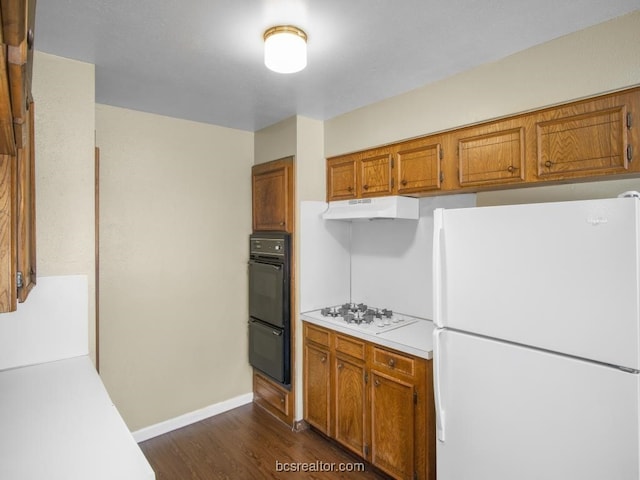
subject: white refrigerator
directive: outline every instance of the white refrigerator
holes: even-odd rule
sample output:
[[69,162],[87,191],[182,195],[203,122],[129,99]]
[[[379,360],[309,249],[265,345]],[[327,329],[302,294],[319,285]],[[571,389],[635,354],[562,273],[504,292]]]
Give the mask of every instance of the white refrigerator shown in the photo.
[[638,198],[609,199],[476,208],[436,210],[434,218],[434,372],[437,437],[437,480],[638,480],[640,476],[640,282],[640,207]]

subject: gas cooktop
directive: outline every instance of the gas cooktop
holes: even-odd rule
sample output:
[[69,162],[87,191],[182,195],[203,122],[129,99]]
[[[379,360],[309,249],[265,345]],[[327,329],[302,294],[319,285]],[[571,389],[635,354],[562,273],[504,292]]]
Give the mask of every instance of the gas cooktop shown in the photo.
[[341,326],[347,328],[371,334],[378,334],[399,328],[417,322],[419,318],[395,312],[389,309],[372,307],[364,304],[346,303],[345,304],[327,307],[317,310],[307,312],[303,312],[303,315],[314,319]]

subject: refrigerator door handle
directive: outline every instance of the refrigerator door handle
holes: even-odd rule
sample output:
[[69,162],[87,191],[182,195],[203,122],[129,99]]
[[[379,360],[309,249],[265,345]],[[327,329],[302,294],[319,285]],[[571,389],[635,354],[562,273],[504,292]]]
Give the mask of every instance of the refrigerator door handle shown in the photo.
[[440,347],[441,349],[440,337],[443,331],[442,329],[436,328],[433,333],[434,376],[434,390],[437,438],[439,442],[444,443],[445,441],[445,413],[442,404],[441,379],[440,364]]
[[434,233],[432,254],[433,272],[432,284],[433,292],[433,319],[435,327],[443,327],[443,303],[445,283],[444,280],[444,271],[445,267],[444,262],[444,234],[443,217],[444,211],[442,208],[434,209]]

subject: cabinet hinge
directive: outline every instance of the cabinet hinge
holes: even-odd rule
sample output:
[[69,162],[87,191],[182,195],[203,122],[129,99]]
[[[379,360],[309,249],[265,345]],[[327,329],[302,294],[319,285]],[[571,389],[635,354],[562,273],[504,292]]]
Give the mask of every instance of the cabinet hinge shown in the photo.
[[413,397],[414,405],[417,405],[418,401],[418,395],[417,391],[414,391],[413,393]]
[[395,183],[394,178],[391,178],[391,187],[393,190]]
[[393,170],[394,166],[394,157],[391,157],[391,167]]
[[364,446],[364,449],[365,457],[368,457],[369,453],[369,447],[366,443]]
[[442,160],[443,158],[443,149],[440,149],[439,152],[439,159]]
[[368,383],[369,376],[367,371],[366,373],[365,371],[364,376],[364,380],[365,384]]
[[631,112],[628,112],[627,114],[626,121],[627,127],[629,130],[632,126],[632,116]]
[[630,163],[632,160],[633,152],[633,148],[631,144],[628,144],[627,146],[626,153],[627,159]]
[[16,275],[16,278],[17,288],[22,288],[24,285],[23,273],[19,271],[18,271]]
[[439,178],[441,183],[444,181],[444,174],[441,170]]
[[414,471],[413,475],[413,479],[415,480],[418,480],[418,477],[417,472]]

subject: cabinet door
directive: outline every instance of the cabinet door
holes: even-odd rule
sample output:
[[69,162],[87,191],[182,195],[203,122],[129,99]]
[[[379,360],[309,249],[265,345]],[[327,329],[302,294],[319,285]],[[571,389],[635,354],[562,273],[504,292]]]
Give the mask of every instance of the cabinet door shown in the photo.
[[292,227],[292,160],[279,160],[259,165],[253,166],[252,183],[253,217],[253,231],[289,231]]
[[356,161],[355,157],[341,157],[327,160],[327,201],[343,200],[355,198],[357,190],[356,183]]
[[334,438],[342,444],[359,455],[365,457],[365,407],[366,401],[365,378],[365,370],[363,364],[338,356],[334,361],[335,390],[334,395]]
[[440,143],[430,143],[426,145],[421,145],[418,141],[401,146],[396,153],[397,169],[397,194],[404,194],[435,190],[441,189],[441,153],[442,151]]
[[20,283],[18,283],[18,300],[23,303],[36,282],[35,203],[35,151],[33,130],[34,126],[34,103],[30,102],[27,112],[28,121],[25,130],[25,143],[23,148],[18,148],[18,203],[17,207],[18,215],[17,242],[17,267],[20,277]]
[[329,351],[307,343],[304,352],[304,402],[305,420],[324,434],[329,435],[330,423],[330,372]]
[[623,172],[628,169],[627,146],[627,110],[625,105],[616,107],[537,123],[536,127],[537,143],[537,173],[539,177],[552,178],[590,174],[606,174]]
[[359,160],[360,188],[361,197],[388,195],[393,192],[392,171],[392,157],[390,149],[385,149],[381,151],[376,150],[363,154]]
[[274,415],[287,424],[293,424],[293,403],[292,393],[271,379],[254,370],[253,379],[254,402]]
[[405,479],[414,479],[414,385],[372,370],[371,380],[371,463],[396,478]]
[[459,181],[461,186],[491,185],[496,184],[518,182],[524,180],[524,163],[525,159],[524,132],[524,127],[516,127],[483,133],[481,128],[467,132],[470,136],[458,139]]
[[16,310],[17,306],[16,262],[15,251],[16,253],[17,225],[16,213],[17,209],[17,196],[16,192],[17,178],[17,165],[16,156],[0,154],[0,210],[2,214],[0,218],[0,312],[7,312]]

